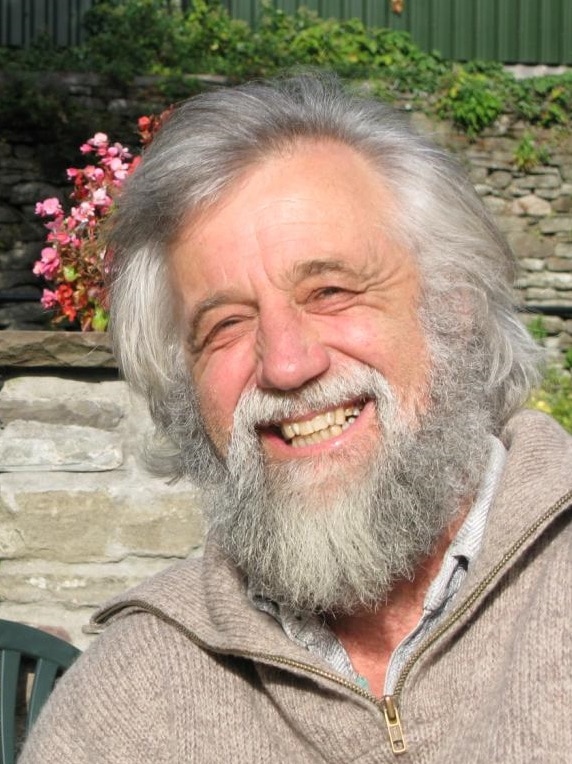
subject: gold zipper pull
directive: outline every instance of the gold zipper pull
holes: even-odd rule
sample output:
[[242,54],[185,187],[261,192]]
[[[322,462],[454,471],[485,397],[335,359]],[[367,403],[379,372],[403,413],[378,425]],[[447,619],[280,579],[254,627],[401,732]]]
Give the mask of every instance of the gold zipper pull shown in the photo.
[[388,731],[392,752],[397,755],[403,753],[407,750],[400,718],[399,713],[392,696],[388,695],[383,697],[383,712]]

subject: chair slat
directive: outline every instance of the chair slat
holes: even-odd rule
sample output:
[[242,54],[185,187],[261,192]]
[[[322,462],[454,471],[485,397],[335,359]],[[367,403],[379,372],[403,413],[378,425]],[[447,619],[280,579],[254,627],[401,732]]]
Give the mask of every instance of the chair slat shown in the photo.
[[15,758],[15,716],[18,682],[18,676],[20,665],[20,654],[14,650],[0,650],[0,750],[1,764],[14,764]]

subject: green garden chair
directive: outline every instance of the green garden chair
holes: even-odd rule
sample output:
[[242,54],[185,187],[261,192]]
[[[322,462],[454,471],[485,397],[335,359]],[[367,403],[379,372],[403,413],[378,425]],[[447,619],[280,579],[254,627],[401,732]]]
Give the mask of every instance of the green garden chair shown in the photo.
[[[10,621],[0,620],[0,764],[11,764],[15,762],[18,747],[31,728],[38,714],[53,688],[57,679],[74,661],[80,653],[78,649],[63,640],[32,627]],[[20,729],[21,715],[25,720]]]

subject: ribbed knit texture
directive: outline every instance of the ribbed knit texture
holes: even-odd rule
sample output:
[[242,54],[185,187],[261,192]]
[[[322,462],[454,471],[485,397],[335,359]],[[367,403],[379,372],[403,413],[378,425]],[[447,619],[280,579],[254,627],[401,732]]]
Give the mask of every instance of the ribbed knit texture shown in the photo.
[[[509,764],[566,762],[572,759],[572,644],[572,439],[550,420],[537,412],[524,412],[515,417],[502,436],[508,452],[505,474],[490,512],[482,548],[455,601],[456,622],[427,648],[407,677],[399,703],[408,752],[396,759],[390,750],[380,708],[330,679],[312,675],[306,668],[284,667],[279,660],[290,659],[330,672],[330,668],[289,640],[271,617],[254,609],[247,599],[244,580],[213,546],[208,544],[203,561],[184,562],[126,594],[123,612],[104,611],[99,620],[110,622],[103,634],[61,681],[40,717],[19,764],[139,764],[284,762],[290,764],[317,762],[375,764],[382,762]],[[540,523],[540,519],[560,501],[560,508]]]

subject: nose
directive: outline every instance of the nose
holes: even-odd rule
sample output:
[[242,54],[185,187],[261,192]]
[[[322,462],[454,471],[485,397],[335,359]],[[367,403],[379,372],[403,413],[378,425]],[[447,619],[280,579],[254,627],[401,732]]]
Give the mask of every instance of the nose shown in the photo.
[[275,306],[266,317],[261,315],[257,337],[257,356],[256,379],[258,386],[263,389],[271,389],[284,391],[297,389],[326,372],[330,364],[329,354],[310,324],[310,318],[294,309],[281,309]]

